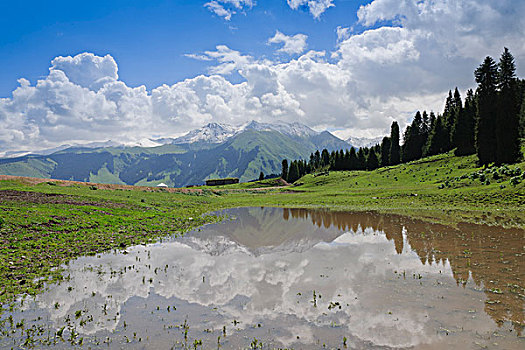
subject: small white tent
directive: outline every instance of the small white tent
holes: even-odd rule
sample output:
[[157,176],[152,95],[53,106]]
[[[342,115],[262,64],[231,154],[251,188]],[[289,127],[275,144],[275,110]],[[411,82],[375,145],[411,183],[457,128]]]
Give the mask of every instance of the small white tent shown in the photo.
[[157,187],[164,188],[168,188],[168,184],[167,186],[165,183],[161,183],[156,186]]

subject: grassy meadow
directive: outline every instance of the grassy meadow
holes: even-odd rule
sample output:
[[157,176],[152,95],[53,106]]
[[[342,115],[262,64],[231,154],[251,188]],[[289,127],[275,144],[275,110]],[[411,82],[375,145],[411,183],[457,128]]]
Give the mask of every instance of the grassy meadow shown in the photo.
[[12,301],[19,294],[36,294],[48,282],[63,278],[59,267],[75,257],[154,241],[170,235],[180,234],[206,223],[217,221],[220,217],[205,214],[224,208],[246,206],[275,206],[324,208],[334,210],[374,211],[407,215],[430,221],[453,225],[463,221],[525,228],[525,162],[510,166],[477,168],[475,156],[456,157],[449,153],[419,160],[411,163],[378,169],[374,171],[343,171],[308,175],[289,186],[282,186],[276,179],[214,187],[202,187],[173,192],[155,188],[121,188],[105,189],[101,186],[48,181],[35,184],[22,180],[0,180],[0,302]]

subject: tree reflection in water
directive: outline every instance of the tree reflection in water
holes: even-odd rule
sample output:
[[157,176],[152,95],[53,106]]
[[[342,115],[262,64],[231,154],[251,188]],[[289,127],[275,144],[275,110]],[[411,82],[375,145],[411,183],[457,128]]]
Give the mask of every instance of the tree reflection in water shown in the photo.
[[516,331],[521,333],[525,324],[524,308],[525,298],[525,289],[523,284],[525,279],[525,230],[512,228],[491,227],[486,225],[464,224],[453,227],[420,221],[397,215],[387,215],[370,212],[344,212],[302,209],[292,209],[284,208],[282,216],[284,220],[303,218],[310,219],[313,224],[325,228],[336,227],[341,230],[357,232],[366,228],[384,232],[385,236],[394,243],[397,254],[402,254],[404,241],[403,232],[412,250],[416,252],[423,264],[432,264],[437,261],[443,262],[448,261],[451,267],[457,284],[465,287],[470,277],[477,287],[483,287],[486,295],[485,311],[498,324],[508,321],[512,322]]

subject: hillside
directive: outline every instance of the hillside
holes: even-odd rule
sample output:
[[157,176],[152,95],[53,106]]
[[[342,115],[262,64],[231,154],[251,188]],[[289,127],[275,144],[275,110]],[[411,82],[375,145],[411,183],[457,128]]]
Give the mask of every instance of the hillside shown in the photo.
[[337,149],[351,147],[328,132],[297,133],[297,126],[294,132],[284,132],[270,129],[264,125],[252,123],[239,132],[222,142],[214,143],[197,140],[192,143],[167,144],[155,147],[101,147],[97,148],[77,147],[68,148],[48,155],[31,155],[15,158],[0,159],[0,174],[7,175],[24,176],[104,183],[153,186],[162,182],[175,187],[202,184],[206,178],[220,177],[239,177],[243,182],[258,178],[260,170],[267,174],[280,173],[282,159],[308,158],[311,153],[320,148]]
[[[305,175],[285,190],[287,194],[265,198],[258,202],[256,196],[246,200],[245,205],[267,205],[301,207],[325,207],[331,210],[376,210],[420,217],[432,221],[451,223],[457,223],[462,221],[517,226],[525,225],[524,215],[525,205],[525,162],[512,165],[483,168],[476,165],[477,159],[475,155],[459,157],[450,152],[399,165],[379,168],[373,171],[334,171]],[[217,188],[228,189],[258,187],[257,182],[249,186],[245,184],[220,186]]]

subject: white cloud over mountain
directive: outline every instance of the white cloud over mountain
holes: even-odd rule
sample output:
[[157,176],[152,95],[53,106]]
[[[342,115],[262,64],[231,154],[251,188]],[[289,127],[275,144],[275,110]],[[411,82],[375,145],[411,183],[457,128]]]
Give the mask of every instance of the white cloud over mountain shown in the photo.
[[[339,41],[333,52],[313,51],[302,53],[306,46],[306,37],[288,36],[277,31],[270,43],[283,43],[282,52],[299,55],[285,62],[254,58],[221,44],[215,50],[187,56],[211,62],[210,73],[147,91],[144,86],[130,87],[119,79],[117,63],[113,57],[85,53],[72,57],[57,57],[51,63],[49,74],[33,84],[22,78],[12,97],[0,99],[0,148],[5,151],[39,149],[65,143],[113,140],[125,142],[152,136],[175,136],[210,122],[237,124],[253,119],[264,122],[282,121],[298,121],[318,129],[337,129],[338,136],[377,136],[387,132],[393,119],[397,119],[403,125],[418,108],[441,111],[446,91],[457,86],[463,90],[474,85],[473,72],[487,54],[497,59],[505,45],[515,56],[519,75],[525,72],[525,46],[522,35],[525,31],[525,2],[477,0],[408,1],[376,0],[358,10],[359,23],[366,28],[360,33],[339,29]],[[252,1],[230,0],[216,3],[233,7],[254,6]],[[304,5],[311,2],[289,0],[290,7]],[[238,73],[243,80],[234,83],[230,78],[231,73]],[[390,20],[394,25],[376,26]]]

